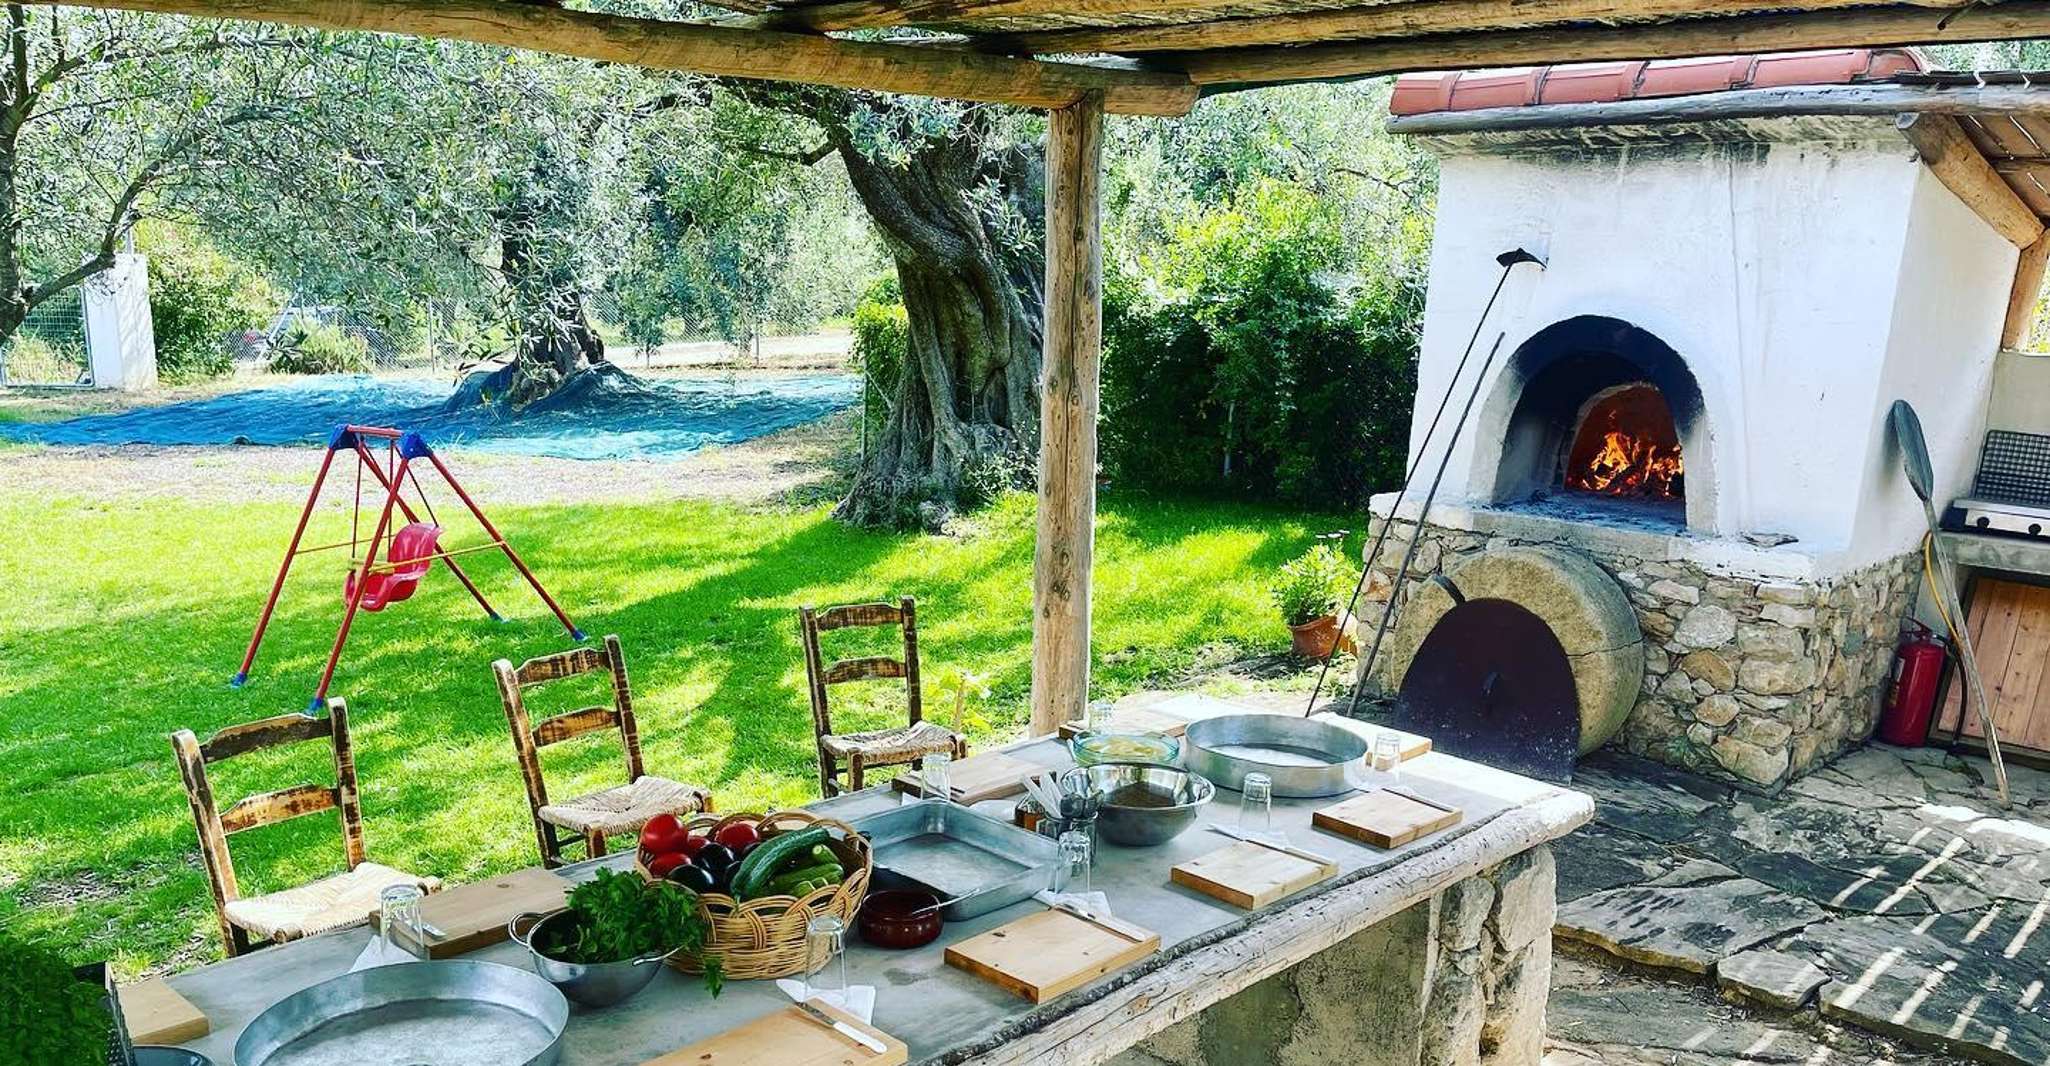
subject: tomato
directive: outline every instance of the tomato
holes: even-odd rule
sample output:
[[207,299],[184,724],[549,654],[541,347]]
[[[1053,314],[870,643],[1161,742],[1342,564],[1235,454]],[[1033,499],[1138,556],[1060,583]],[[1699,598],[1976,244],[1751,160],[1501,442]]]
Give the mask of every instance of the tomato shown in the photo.
[[659,855],[648,864],[648,872],[655,877],[665,877],[677,867],[688,863],[688,858],[679,852],[671,852]]
[[687,856],[694,859],[710,841],[710,837],[703,833],[691,833],[686,838],[680,850]]
[[754,825],[742,822],[736,822],[720,828],[714,835],[714,841],[737,852],[758,843],[761,839],[758,831]]
[[680,821],[673,815],[664,813],[653,817],[645,824],[640,836],[639,843],[641,848],[658,856],[682,851],[686,835]]

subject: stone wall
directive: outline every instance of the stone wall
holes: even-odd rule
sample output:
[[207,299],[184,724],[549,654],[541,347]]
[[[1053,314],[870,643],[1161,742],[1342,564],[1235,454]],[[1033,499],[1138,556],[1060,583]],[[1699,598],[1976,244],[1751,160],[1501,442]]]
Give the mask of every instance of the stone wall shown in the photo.
[[[1827,582],[1757,581],[1716,574],[1689,563],[1638,559],[1610,549],[1573,546],[1594,560],[1625,589],[1645,636],[1643,682],[1636,705],[1614,742],[1637,754],[1758,789],[1773,790],[1871,732],[1883,697],[1900,623],[1909,612],[1919,575],[1919,553],[1909,553]],[[1542,542],[1427,525],[1403,586],[1405,600],[1417,583],[1437,573],[1453,577],[1461,563],[1490,549]],[[1416,524],[1404,519],[1391,532],[1359,609],[1360,647],[1369,646]],[[1369,688],[1393,692],[1409,664],[1406,655],[1383,655]]]
[[1543,1058],[1544,1013],[1549,984],[1556,878],[1551,850],[1540,846],[1461,882],[1284,971],[1207,1008],[1109,1060],[1113,1066],[1537,1066]]

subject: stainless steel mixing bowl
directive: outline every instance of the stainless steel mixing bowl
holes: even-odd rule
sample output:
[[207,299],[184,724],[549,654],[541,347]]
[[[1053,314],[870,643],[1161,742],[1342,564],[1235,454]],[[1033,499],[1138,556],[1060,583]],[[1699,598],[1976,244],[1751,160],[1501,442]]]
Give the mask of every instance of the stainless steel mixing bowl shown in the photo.
[[1202,777],[1182,769],[1149,763],[1101,763],[1071,772],[1085,774],[1093,791],[1103,797],[1096,816],[1099,836],[1113,844],[1135,847],[1156,846],[1172,839],[1193,825],[1199,808],[1214,796],[1214,786]]

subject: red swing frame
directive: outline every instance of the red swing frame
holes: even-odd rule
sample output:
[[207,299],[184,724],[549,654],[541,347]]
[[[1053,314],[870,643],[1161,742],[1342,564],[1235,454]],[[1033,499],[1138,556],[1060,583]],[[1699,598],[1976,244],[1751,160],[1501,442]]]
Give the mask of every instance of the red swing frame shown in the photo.
[[[432,507],[421,488],[414,464],[420,460],[432,466],[490,538],[487,543],[467,551],[498,547],[575,641],[586,638],[420,434],[392,428],[346,424],[337,427],[330,436],[323,458],[238,670],[230,682],[235,688],[245,684],[293,563],[298,556],[358,544],[356,520],[361,510],[361,475],[367,469],[382,488],[384,500],[364,554],[345,586],[345,610],[315,692],[308,703],[308,713],[317,713],[323,703],[359,609],[370,586],[369,575],[378,568],[377,554],[396,511],[411,523],[421,518],[401,492],[409,477],[431,519]],[[305,548],[300,544],[338,452],[349,451],[357,461],[357,496],[350,541]],[[503,620],[447,550],[437,545],[425,560],[442,562],[493,621]],[[384,441],[388,462],[380,464],[365,439]]]

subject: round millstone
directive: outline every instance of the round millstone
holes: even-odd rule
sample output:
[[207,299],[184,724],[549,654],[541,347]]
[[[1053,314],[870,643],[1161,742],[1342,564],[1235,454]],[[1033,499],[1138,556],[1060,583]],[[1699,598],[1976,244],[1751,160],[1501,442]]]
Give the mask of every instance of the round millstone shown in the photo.
[[[1495,598],[1514,602],[1542,619],[1557,637],[1572,666],[1581,723],[1579,750],[1585,756],[1618,732],[1637,701],[1644,677],[1644,645],[1638,619],[1621,585],[1588,557],[1562,548],[1526,546],[1488,549],[1461,562],[1446,579],[1464,600]],[[1434,581],[1413,585],[1383,651],[1386,673],[1378,675],[1397,681],[1404,677],[1425,637],[1457,603],[1451,592]]]

